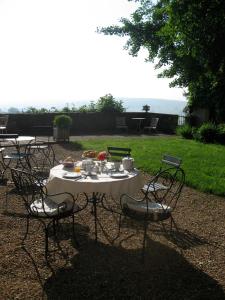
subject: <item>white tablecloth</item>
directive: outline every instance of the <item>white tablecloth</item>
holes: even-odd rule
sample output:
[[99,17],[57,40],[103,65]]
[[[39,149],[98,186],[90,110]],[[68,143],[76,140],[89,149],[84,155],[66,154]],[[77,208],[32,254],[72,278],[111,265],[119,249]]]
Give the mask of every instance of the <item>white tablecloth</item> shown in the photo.
[[11,142],[16,144],[20,144],[21,142],[21,144],[26,143],[28,143],[36,139],[34,138],[36,137],[30,136],[20,136],[17,138],[7,138],[6,140],[7,142]]
[[[67,179],[63,177],[66,173],[68,174],[69,172],[74,173],[73,170],[69,171],[64,168],[63,165],[58,165],[50,170],[50,175],[46,186],[49,194],[61,193],[65,192],[69,192],[74,195],[81,193],[90,193],[97,192],[102,194],[104,193],[113,197],[114,198],[119,196],[124,193],[131,195],[140,190],[141,186],[141,181],[139,172],[136,170],[126,174],[129,176],[122,178],[113,178],[108,174],[97,174],[97,176],[87,176],[86,178],[74,179]],[[57,202],[60,202],[64,200],[61,197],[57,198]]]

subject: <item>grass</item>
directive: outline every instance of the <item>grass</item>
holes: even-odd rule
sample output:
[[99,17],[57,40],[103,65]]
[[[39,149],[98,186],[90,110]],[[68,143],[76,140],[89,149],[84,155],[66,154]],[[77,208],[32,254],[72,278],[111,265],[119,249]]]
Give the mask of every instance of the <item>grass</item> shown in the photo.
[[104,150],[109,146],[113,146],[130,147],[132,150],[132,157],[134,158],[136,167],[145,172],[152,173],[158,170],[160,163],[163,154],[168,154],[182,158],[182,166],[186,175],[186,185],[197,189],[201,191],[223,196],[225,195],[225,147],[221,145],[211,144],[204,144],[191,140],[182,139],[178,137],[160,138],[126,138],[121,138],[78,141],[80,142],[83,149],[91,149],[99,151]]

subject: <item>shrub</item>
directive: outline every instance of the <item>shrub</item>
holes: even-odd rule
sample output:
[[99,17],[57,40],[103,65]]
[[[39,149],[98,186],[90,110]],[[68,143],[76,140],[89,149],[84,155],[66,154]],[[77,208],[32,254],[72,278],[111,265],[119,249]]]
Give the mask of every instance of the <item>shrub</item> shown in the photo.
[[176,128],[178,129],[176,130],[177,134],[182,136],[184,138],[188,139],[192,139],[193,137],[193,128],[189,125],[184,125]]
[[198,129],[196,134],[195,137],[198,140],[205,143],[212,143],[216,141],[218,134],[218,129],[216,125],[212,123],[208,122],[210,123],[205,123],[201,125],[199,129]]
[[217,135],[216,140],[217,142],[221,144],[225,144],[225,124],[219,124],[218,127]]
[[72,118],[70,116],[66,115],[59,115],[55,116],[53,123],[56,127],[63,129],[65,129],[70,128],[70,127],[72,124]]

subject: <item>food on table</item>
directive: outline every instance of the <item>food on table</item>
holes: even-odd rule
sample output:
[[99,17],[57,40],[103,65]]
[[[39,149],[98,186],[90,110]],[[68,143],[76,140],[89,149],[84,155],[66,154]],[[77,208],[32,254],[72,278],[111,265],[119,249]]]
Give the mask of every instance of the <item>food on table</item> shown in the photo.
[[91,150],[86,150],[88,151],[84,151],[82,156],[88,158],[96,158],[96,157],[98,153],[97,151]]
[[64,166],[65,167],[73,167],[75,162],[75,160],[70,156],[69,156],[66,158],[61,162]]
[[102,151],[98,153],[97,158],[98,160],[102,160],[101,161],[106,159],[107,157],[107,152],[106,151]]
[[67,162],[65,163],[69,162],[67,163],[72,163],[76,161],[70,156],[69,155],[66,159],[65,158],[63,162]]

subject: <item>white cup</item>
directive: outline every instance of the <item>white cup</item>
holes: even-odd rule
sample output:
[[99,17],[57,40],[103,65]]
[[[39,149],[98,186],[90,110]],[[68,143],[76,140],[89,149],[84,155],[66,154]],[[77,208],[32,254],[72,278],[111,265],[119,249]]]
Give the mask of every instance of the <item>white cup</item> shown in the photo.
[[119,171],[120,170],[120,166],[121,164],[119,160],[118,162],[114,162],[114,166],[116,171]]

